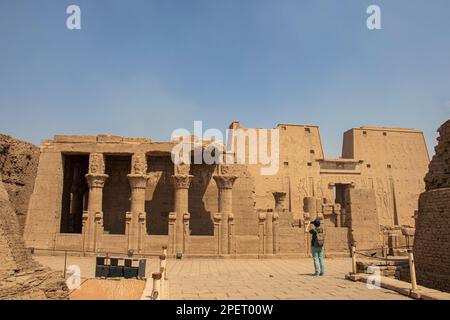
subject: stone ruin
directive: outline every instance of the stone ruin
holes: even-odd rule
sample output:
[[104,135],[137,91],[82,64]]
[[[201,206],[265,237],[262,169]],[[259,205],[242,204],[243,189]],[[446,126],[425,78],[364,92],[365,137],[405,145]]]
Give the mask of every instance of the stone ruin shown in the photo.
[[[205,163],[176,166],[171,162],[171,152],[175,142],[156,142],[146,138],[130,138],[110,135],[82,136],[57,135],[41,144],[38,171],[28,210],[24,235],[27,245],[38,250],[66,250],[91,254],[100,252],[125,253],[129,250],[141,255],[158,254],[162,246],[168,246],[169,255],[238,257],[303,256],[310,254],[309,237],[302,228],[309,220],[320,217],[327,233],[326,249],[327,255],[348,255],[352,242],[361,250],[381,248],[389,240],[384,240],[383,229],[393,234],[402,226],[414,227],[414,214],[419,194],[424,191],[424,180],[429,160],[423,133],[412,129],[377,127],[364,127],[352,129],[344,133],[342,156],[337,159],[325,158],[318,126],[279,124],[280,149],[279,170],[275,175],[261,176],[262,164],[244,164],[210,165]],[[231,129],[249,130],[236,121],[229,125]]]
[[[0,178],[0,299],[63,299],[68,297],[68,291],[63,278],[61,272],[53,271],[40,265],[32,259],[30,251],[26,249],[22,234],[22,229],[19,223],[19,217],[23,214],[24,203],[27,204],[34,180],[33,173],[33,167],[37,167],[35,151],[29,144],[4,136],[0,136],[1,155]],[[15,205],[10,200],[11,191],[13,193]],[[19,150],[27,150],[23,153],[17,152]]]
[[426,191],[420,195],[414,246],[414,254],[415,258],[418,284],[445,291],[450,292],[450,120],[448,120],[438,130],[439,133],[438,144],[435,148],[436,153],[429,165],[429,171],[425,178],[426,186]]
[[10,202],[17,215],[21,234],[23,234],[24,225],[30,197],[32,193],[36,176],[39,158],[39,148],[30,143],[24,142],[5,135],[0,134],[0,172],[2,176],[1,180],[8,194]]

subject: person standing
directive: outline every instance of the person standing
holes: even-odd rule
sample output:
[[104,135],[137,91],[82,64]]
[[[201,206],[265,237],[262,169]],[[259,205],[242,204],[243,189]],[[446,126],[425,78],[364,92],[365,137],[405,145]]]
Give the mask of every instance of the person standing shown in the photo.
[[324,231],[318,218],[313,221],[309,223],[309,229],[307,226],[307,230],[311,235],[311,250],[314,262],[315,273],[313,274],[316,276],[323,276],[324,274],[324,235]]

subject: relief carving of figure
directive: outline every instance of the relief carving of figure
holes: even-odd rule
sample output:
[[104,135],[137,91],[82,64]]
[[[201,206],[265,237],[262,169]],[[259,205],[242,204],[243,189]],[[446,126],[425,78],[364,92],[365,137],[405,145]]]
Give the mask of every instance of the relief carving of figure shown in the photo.
[[147,172],[147,161],[145,155],[146,154],[135,154],[133,157],[133,168],[134,174],[136,174],[145,175]]
[[99,153],[92,153],[90,154],[89,165],[89,173],[94,174],[103,174],[105,171],[104,159],[103,154]]
[[190,170],[190,166],[189,164],[181,163],[177,165],[175,165],[175,175],[189,175]]

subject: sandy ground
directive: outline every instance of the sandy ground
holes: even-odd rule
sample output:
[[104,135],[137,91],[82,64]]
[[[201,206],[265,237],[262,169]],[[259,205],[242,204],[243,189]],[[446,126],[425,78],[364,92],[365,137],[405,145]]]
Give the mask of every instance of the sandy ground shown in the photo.
[[73,300],[140,300],[145,284],[145,280],[125,279],[116,280],[94,279],[87,279],[82,282],[80,289],[73,290],[70,294],[70,299]]

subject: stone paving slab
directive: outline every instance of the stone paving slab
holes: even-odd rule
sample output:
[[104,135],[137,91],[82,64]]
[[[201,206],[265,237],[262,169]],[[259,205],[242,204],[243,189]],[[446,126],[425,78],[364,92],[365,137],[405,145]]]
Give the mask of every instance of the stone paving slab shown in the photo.
[[[246,299],[259,300],[312,299],[327,300],[331,299],[360,300],[406,300],[410,298],[393,291],[382,288],[378,289],[369,289],[365,283],[348,281],[344,277],[351,269],[351,258],[340,258],[326,259],[326,272],[324,277],[314,277],[312,259],[299,259],[189,259],[175,260],[171,259],[167,260],[168,290],[169,299],[181,300],[186,299],[229,300]],[[78,257],[70,256],[68,260],[68,265],[74,264],[80,266],[82,278],[93,278],[95,274],[95,257]],[[64,256],[37,256],[36,259],[43,264],[58,270],[63,270],[64,264]],[[146,277],[151,281],[151,273],[159,269],[159,259],[147,259]]]

